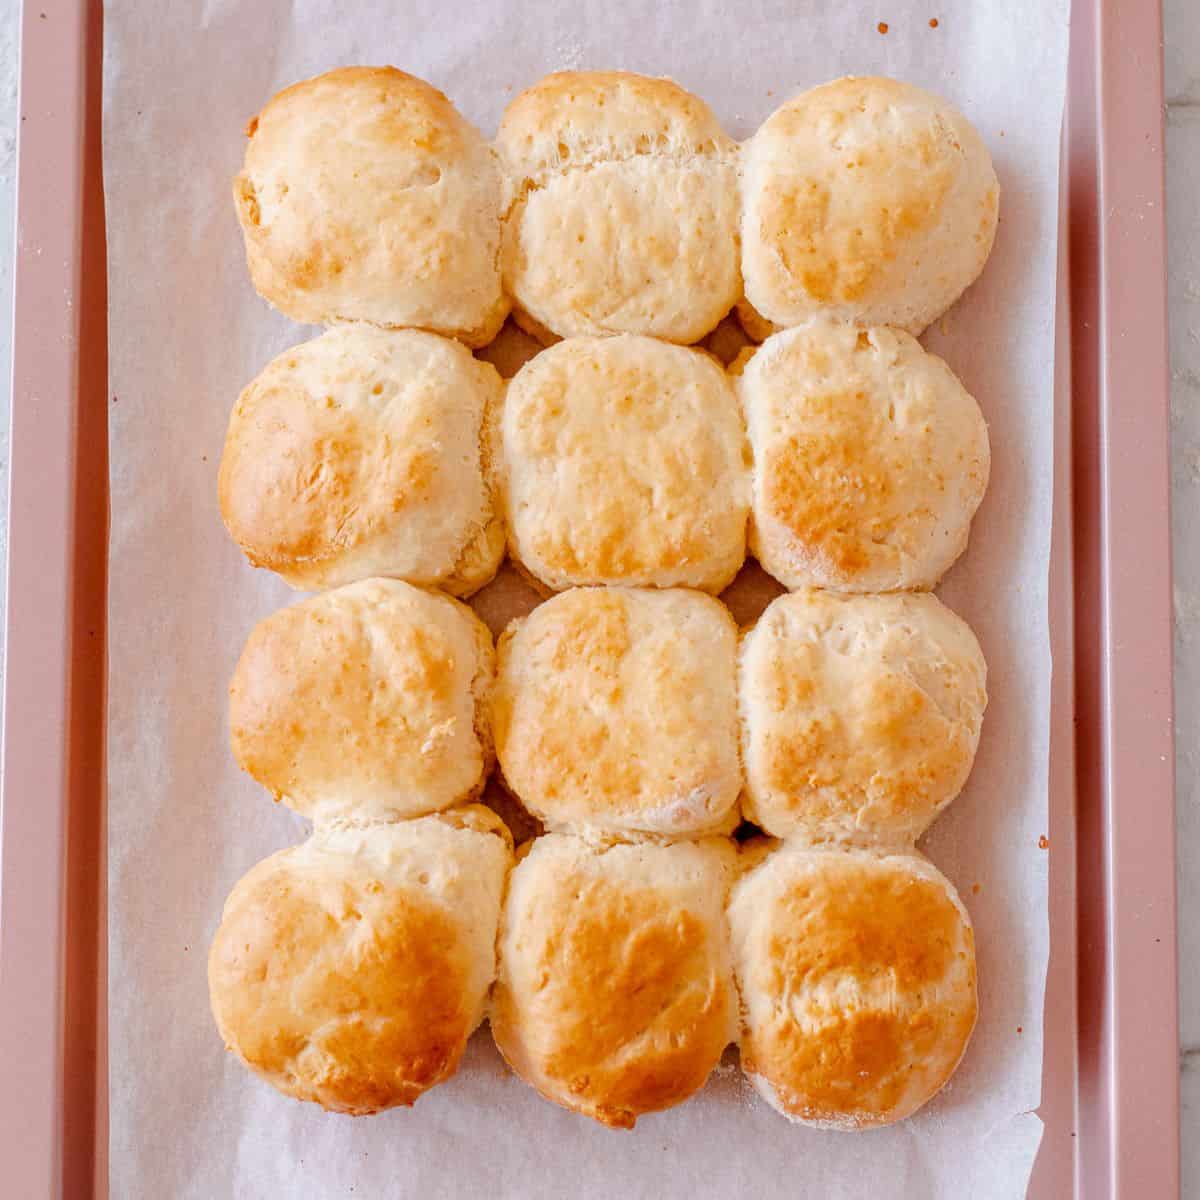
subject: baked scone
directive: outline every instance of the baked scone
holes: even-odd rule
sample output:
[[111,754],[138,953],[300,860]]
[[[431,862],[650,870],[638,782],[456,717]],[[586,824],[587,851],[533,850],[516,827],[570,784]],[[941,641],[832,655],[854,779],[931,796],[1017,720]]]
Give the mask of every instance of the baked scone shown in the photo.
[[504,169],[507,193],[502,258],[504,280],[522,325],[536,335],[539,327],[564,337],[623,332],[649,335],[680,343],[695,343],[717,324],[740,295],[736,148],[705,103],[672,81],[620,72],[564,72],[550,75],[516,97],[505,112],[495,143]]
[[701,1088],[735,1034],[737,1016],[723,907],[735,871],[736,851],[729,839],[715,838],[699,842],[618,844],[605,847],[559,833],[537,839],[512,873],[501,923],[498,977],[492,1000],[491,1027],[497,1046],[513,1070],[547,1099],[610,1126],[631,1128],[639,1116],[676,1105]]
[[735,884],[728,911],[742,1015],[741,1066],[764,1099],[792,1121],[846,1131],[890,1124],[912,1115],[944,1085],[960,1062],[975,1024],[977,1004],[974,940],[970,919],[952,884],[921,856],[848,849],[814,849],[786,842]]
[[777,597],[742,640],[739,659],[739,701],[745,774],[744,817],[780,838],[799,835],[810,841],[914,841],[964,786],[976,754],[986,702],[986,665],[977,640],[967,624],[931,594],[841,597],[827,592],[807,591]]
[[732,829],[737,823],[736,804],[741,785],[735,693],[736,625],[718,601],[690,590],[579,589],[560,594],[510,626],[499,640],[496,684],[492,696],[493,739],[506,784],[547,826],[602,833],[688,836]]
[[537,320],[528,313],[518,307],[514,307],[511,314],[511,319],[517,327],[540,347],[544,348],[555,344],[563,338]]
[[524,330],[511,317],[489,344],[475,351],[475,357],[492,365],[504,380],[510,379],[543,348],[542,343]]
[[394,68],[351,67],[334,70],[280,91],[249,124],[244,167],[234,181],[233,192],[254,287],[275,307],[298,322],[326,324],[355,319],[393,327],[418,327],[457,337],[473,346],[487,344],[499,328],[507,311],[498,268],[502,190],[498,161],[481,134],[433,86]]
[[744,296],[735,305],[735,314],[738,322],[744,333],[753,343],[760,344],[773,334],[780,331],[781,327],[769,321],[761,315]]
[[334,822],[362,823],[416,816],[445,809],[478,796],[493,758],[485,710],[495,667],[490,632],[466,606],[446,596],[393,580],[371,579],[343,587],[280,610],[259,623],[251,633],[230,684],[231,745],[239,765],[295,811],[319,824]]
[[739,321],[732,315],[727,315],[705,338],[699,345],[726,367],[731,363],[746,349],[752,345]]
[[821,587],[849,593],[931,589],[966,547],[971,520],[985,493],[991,461],[986,425],[978,405],[945,363],[902,331],[817,320],[770,337],[749,360],[736,380],[755,461],[750,547],[765,569],[790,588]]
[[743,147],[742,200],[742,264],[746,297],[762,317],[783,327],[798,324],[818,313],[867,325],[892,325],[917,335],[946,311],[980,274],[991,250],[998,220],[999,186],[988,151],[975,128],[944,100],[909,84],[885,78],[844,78],[802,93],[779,108]]
[[474,806],[418,820],[363,828],[318,831],[306,842],[261,861],[232,889],[210,951],[208,971],[212,1011],[226,1047],[282,1093],[338,1112],[360,1115],[415,1102],[425,1091],[454,1075],[468,1038],[483,1017],[486,994],[495,974],[495,940],[505,881],[512,859],[511,842],[502,821],[487,809]]
[[593,584],[696,588],[717,593],[730,582],[744,561],[750,490],[748,448],[736,397],[721,367],[708,354],[643,337],[627,336],[565,340],[538,355],[511,380],[498,415],[495,455],[512,559],[552,590]]
[[273,569],[294,587],[313,591],[376,576],[396,577],[419,585],[437,585],[456,595],[468,595],[493,578],[504,551],[504,530],[494,502],[491,472],[482,443],[485,410],[498,401],[503,384],[493,367],[479,362],[458,342],[416,330],[387,331],[362,323],[337,327],[278,356],[242,393],[231,415],[219,477],[220,508],[227,527],[252,564]]

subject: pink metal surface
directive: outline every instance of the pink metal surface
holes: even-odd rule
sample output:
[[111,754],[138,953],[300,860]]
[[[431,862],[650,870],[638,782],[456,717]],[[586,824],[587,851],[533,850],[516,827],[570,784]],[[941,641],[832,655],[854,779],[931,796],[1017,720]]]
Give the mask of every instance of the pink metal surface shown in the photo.
[[105,265],[99,143],[100,4],[76,1],[25,7],[23,18],[10,478],[10,525],[0,855],[0,1194],[15,1197],[87,1196],[106,1173],[102,1001],[104,933],[103,795],[104,592],[107,520]]
[[[1076,0],[1073,17],[1060,286],[1055,526],[1051,573],[1051,622],[1054,657],[1050,826],[1050,953],[1042,1116],[1047,1128],[1031,1191],[1035,1197],[1168,1197],[1178,1192],[1170,599],[1160,29],[1156,3]],[[107,509],[104,240],[99,154],[101,16],[99,0],[28,7],[22,25],[21,127],[11,449],[8,641],[0,827],[0,1194],[25,1197],[107,1195],[103,781],[104,582]]]
[[1171,1197],[1179,1191],[1178,1035],[1176,977],[1171,575],[1169,509],[1169,397],[1166,311],[1161,16],[1158,4],[1077,2],[1073,22],[1068,134],[1074,545],[1079,1073],[1078,1193],[1090,1197]]

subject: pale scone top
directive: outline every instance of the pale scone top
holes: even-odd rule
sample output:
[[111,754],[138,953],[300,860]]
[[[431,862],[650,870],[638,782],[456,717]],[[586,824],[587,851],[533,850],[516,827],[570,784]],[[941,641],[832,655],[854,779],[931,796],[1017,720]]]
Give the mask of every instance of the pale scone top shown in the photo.
[[731,308],[741,291],[738,244],[737,147],[723,132],[707,104],[671,81],[617,72],[561,72],[545,79],[516,97],[503,117],[496,143],[507,181],[501,268],[519,323],[540,338],[629,333],[647,335],[686,345],[702,339]]
[[435,87],[393,68],[350,67],[332,71],[280,91],[250,124],[244,166],[234,182],[234,200],[243,231],[252,278],[261,295],[293,319],[314,324],[363,319],[384,326],[415,326],[456,336],[473,345],[486,344],[498,330],[506,312],[498,270],[502,194],[499,165],[484,138]]
[[474,805],[447,815],[361,829],[326,830],[259,863],[236,885],[227,900],[208,960],[210,999],[218,1028],[227,1047],[279,1090],[335,1111],[359,1115],[414,1102],[422,1093],[454,1073],[469,1035],[482,1018],[486,993],[495,973],[494,944],[505,880],[512,860],[511,841],[500,819]]
[[231,415],[219,477],[220,504],[226,525],[252,563],[278,571],[293,586],[308,589],[332,587],[373,576],[397,577],[419,585],[439,585],[454,594],[468,594],[491,579],[504,552],[503,525],[495,512],[490,471],[482,444],[485,411],[497,401],[503,382],[489,365],[479,362],[458,342],[416,330],[392,331],[358,324],[337,327],[276,357],[242,393]]
[[870,325],[890,324],[917,334],[943,313],[979,275],[991,250],[998,219],[999,187],[988,151],[974,127],[945,101],[912,85],[885,78],[844,78],[803,93],[777,109],[743,148],[743,270],[747,298],[765,319],[789,327],[818,312]]
[[716,593],[729,583],[743,563],[749,496],[748,448],[736,398],[720,366],[706,354],[640,336],[568,339],[539,354],[510,381],[498,421],[496,459],[512,557],[551,589],[591,584],[696,587]]
[[839,596],[828,592],[804,591],[776,598],[742,640],[739,663],[739,696],[746,784],[745,817],[778,837],[801,836],[812,842],[855,841],[901,844],[914,841],[964,786],[978,746],[986,700],[986,664],[969,626],[932,595]]
[[754,461],[754,493],[749,545],[765,569],[790,588],[818,587],[855,592],[931,589],[966,547],[971,520],[983,498],[991,466],[987,429],[978,405],[947,365],[903,331],[816,320],[772,336],[742,366],[736,385],[746,417]]
[[742,1006],[742,1067],[765,1099],[790,1119],[827,1128],[854,1130],[890,1124],[913,1114],[945,1084],[961,1059],[976,1022],[977,1002],[974,939],[970,919],[951,883],[920,855],[814,848],[784,842],[735,885],[728,907],[735,967]]
[[611,1126],[632,1127],[639,1115],[677,1105],[702,1086],[736,1032],[736,1006],[723,908],[735,871],[736,850],[729,840],[716,838],[694,843],[595,845],[573,837],[552,834],[537,840],[513,873],[502,919],[498,976],[490,1019],[497,1044],[512,1069],[548,1099]]
[[735,689],[736,628],[727,611],[713,598],[689,590],[577,589],[554,597],[508,628],[499,643],[497,679],[492,702],[494,742],[506,782],[528,809],[550,825],[601,834],[688,836],[731,829],[737,823],[736,804],[740,788]]
[[737,145],[722,129],[707,103],[671,80],[615,71],[565,71],[549,75],[514,98],[504,113],[495,144],[514,183],[537,182],[556,171],[645,155],[686,159],[698,156],[733,156]]
[[231,745],[239,765],[290,807],[320,824],[391,820],[438,811],[473,798],[481,791],[493,755],[485,708],[494,673],[494,654],[489,631],[468,607],[446,596],[393,580],[371,579],[336,589],[280,610],[260,622],[250,634],[230,685]]

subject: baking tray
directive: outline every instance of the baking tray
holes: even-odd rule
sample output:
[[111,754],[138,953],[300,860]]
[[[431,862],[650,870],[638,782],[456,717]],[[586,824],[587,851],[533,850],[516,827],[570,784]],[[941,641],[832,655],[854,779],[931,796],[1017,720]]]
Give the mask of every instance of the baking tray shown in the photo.
[[[1179,1190],[1170,540],[1161,26],[1158,4],[1118,0],[1074,0],[1065,144],[1057,352],[1056,481],[1050,600],[1054,665],[1049,828],[1051,956],[1047,982],[1042,1117],[1047,1127],[1030,1194],[1043,1200],[1170,1197]],[[99,0],[41,0],[23,10],[11,436],[7,640],[0,816],[0,1191],[17,1198],[107,1196],[107,1126],[104,730],[107,498],[106,270],[100,147],[102,8]]]

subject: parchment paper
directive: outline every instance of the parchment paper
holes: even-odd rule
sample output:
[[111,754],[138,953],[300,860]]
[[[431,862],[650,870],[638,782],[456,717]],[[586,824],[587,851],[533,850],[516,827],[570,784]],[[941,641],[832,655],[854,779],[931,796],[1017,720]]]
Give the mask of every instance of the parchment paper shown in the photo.
[[[123,0],[106,4],[105,157],[109,257],[112,487],[109,854],[111,1187],[114,1198],[489,1197],[942,1197],[1020,1197],[1040,1138],[1041,1013],[1047,948],[1046,831],[1049,680],[1047,577],[1052,481],[1052,360],[1059,135],[1065,84],[1067,1],[829,0],[621,0],[571,5],[545,0],[417,0],[404,4],[323,0]],[[236,769],[226,743],[226,685],[251,624],[295,597],[281,582],[246,565],[220,524],[214,486],[228,412],[241,387],[277,352],[312,333],[271,312],[251,291],[229,194],[247,121],[278,88],[334,65],[391,62],[433,81],[489,134],[512,94],[553,68],[600,66],[671,75],[706,98],[734,136],[745,136],[790,93],[845,73],[888,73],[946,93],[983,131],[1003,185],[1000,233],[984,278],[925,342],[945,356],[979,400],[991,426],[993,477],[966,555],[939,592],[976,629],[990,664],[990,705],[972,782],[926,840],[926,850],[958,885],[974,917],[979,953],[981,1020],[965,1061],[949,1088],[915,1119],[885,1131],[847,1135],[793,1128],[750,1094],[729,1058],[701,1096],[626,1133],[608,1131],[545,1103],[502,1067],[485,1028],[473,1040],[459,1075],[409,1109],[354,1121],[282,1098],[224,1053],[209,1017],[204,961],[226,892],[255,861],[303,836],[302,825]],[[752,578],[736,595],[741,618],[763,594]],[[483,598],[495,619],[508,603],[502,585]]]

